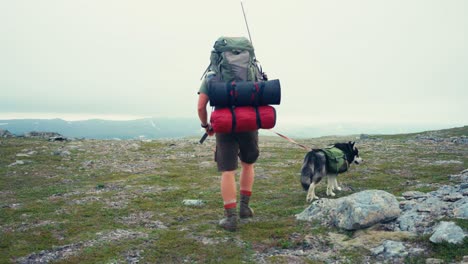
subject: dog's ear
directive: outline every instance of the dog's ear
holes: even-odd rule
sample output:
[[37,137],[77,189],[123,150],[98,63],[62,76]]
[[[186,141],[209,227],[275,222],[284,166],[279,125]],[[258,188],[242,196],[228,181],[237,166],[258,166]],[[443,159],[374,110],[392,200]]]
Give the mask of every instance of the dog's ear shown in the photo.
[[352,142],[352,144],[350,141],[352,147],[354,147],[355,143],[356,142]]

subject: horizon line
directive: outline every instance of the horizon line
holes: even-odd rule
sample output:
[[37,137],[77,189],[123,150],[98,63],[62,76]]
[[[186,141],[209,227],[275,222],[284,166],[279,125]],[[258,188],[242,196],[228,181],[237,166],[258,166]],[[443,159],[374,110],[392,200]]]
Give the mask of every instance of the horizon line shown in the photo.
[[[160,118],[169,119],[182,119],[193,118],[186,116],[175,116],[171,117],[163,116],[136,115],[128,114],[99,114],[57,113],[12,112],[7,113],[0,113],[0,120],[4,121],[11,120],[37,119],[46,120],[60,119],[69,122],[95,120],[120,121],[132,121],[146,119],[156,119]],[[328,124],[332,125],[343,124],[363,124],[386,125],[394,125],[398,124],[413,125],[417,126],[422,125],[451,126],[463,126],[468,125],[468,122],[459,122],[447,121],[443,122],[439,121],[430,121],[426,120],[422,121],[406,120],[388,120],[384,121],[368,120],[363,119],[359,120],[343,120],[330,118],[326,120],[322,120],[302,117],[287,117],[283,115],[281,123],[283,126],[287,125],[307,127],[312,127],[316,124],[324,125]],[[198,120],[195,114],[193,116],[194,121]]]

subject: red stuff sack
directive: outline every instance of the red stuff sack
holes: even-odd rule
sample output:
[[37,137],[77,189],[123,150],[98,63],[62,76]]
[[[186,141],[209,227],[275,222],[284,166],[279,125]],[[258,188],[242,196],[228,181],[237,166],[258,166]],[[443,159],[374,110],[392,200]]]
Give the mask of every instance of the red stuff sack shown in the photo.
[[260,106],[256,107],[250,106],[246,106],[231,108],[223,108],[213,111],[210,118],[211,125],[215,133],[221,133],[242,132],[253,131],[261,128],[264,129],[270,129],[274,127],[276,122],[276,111],[272,106],[266,105],[268,106]]

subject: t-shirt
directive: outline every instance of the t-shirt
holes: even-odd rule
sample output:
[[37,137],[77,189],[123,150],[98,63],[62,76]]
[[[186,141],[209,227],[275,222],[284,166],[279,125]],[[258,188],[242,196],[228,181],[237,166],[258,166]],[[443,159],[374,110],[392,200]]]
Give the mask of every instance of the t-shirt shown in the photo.
[[202,82],[199,89],[198,94],[203,93],[207,95],[208,95],[208,81],[212,78],[216,76],[217,75],[213,72],[208,72]]
[[207,78],[204,78],[201,83],[198,93],[198,94],[202,93],[208,95],[208,91]]

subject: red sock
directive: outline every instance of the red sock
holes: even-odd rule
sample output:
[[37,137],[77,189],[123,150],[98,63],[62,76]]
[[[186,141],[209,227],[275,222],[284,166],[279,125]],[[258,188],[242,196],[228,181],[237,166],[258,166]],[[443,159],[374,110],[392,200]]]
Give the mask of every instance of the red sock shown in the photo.
[[242,190],[240,192],[241,195],[249,196],[249,198],[252,194],[252,191],[248,191]]
[[237,205],[235,201],[234,203],[224,204],[224,209],[229,209],[236,208]]

